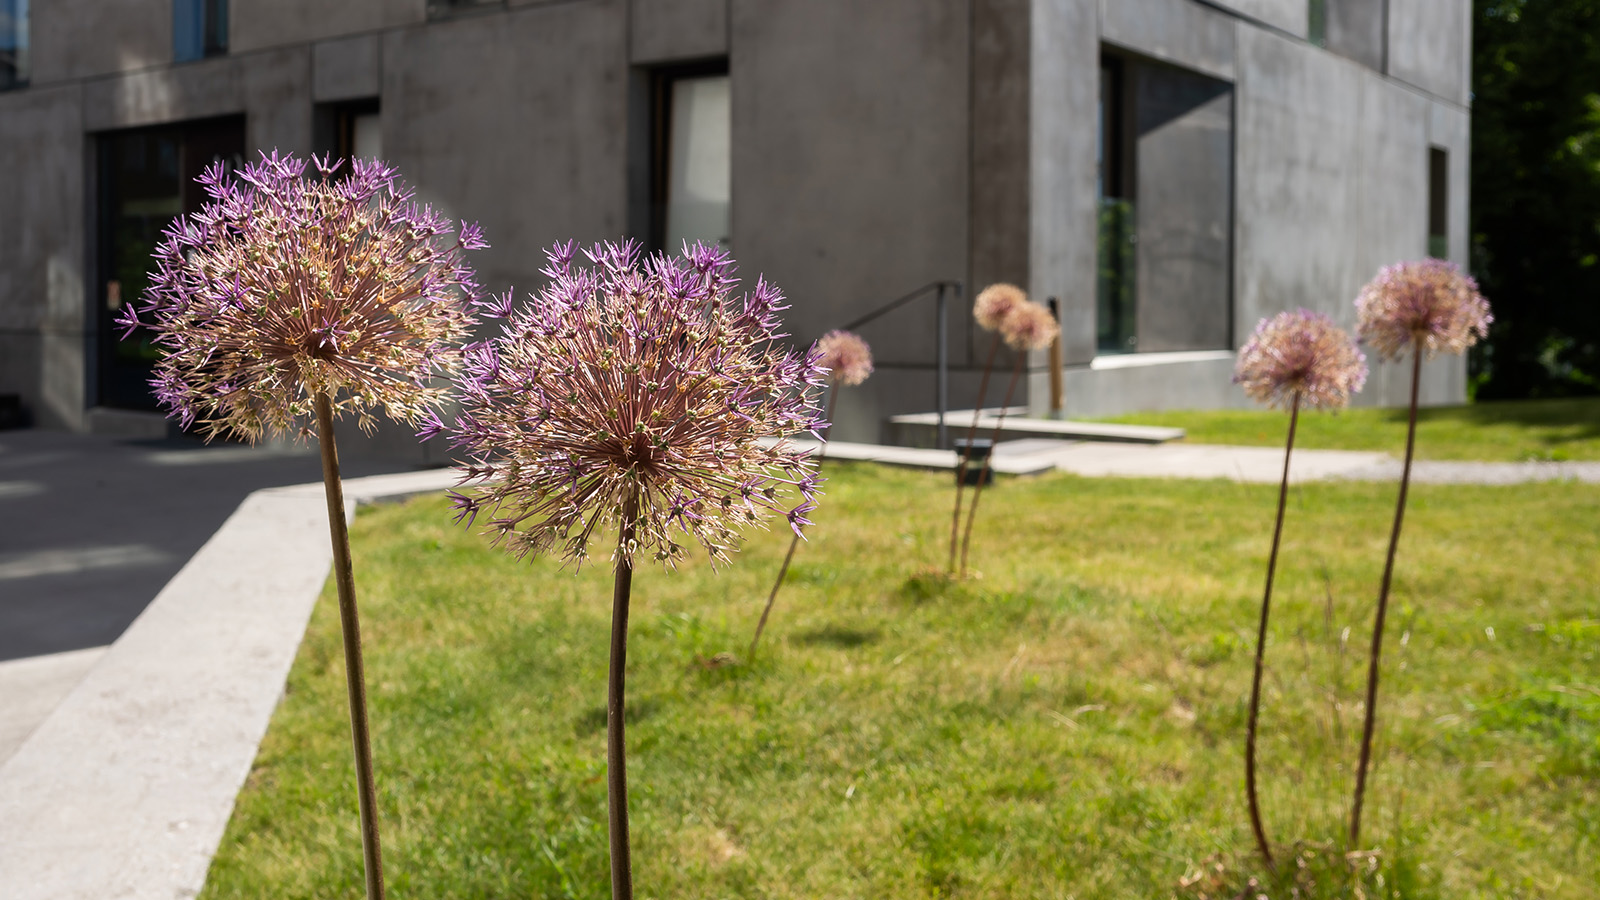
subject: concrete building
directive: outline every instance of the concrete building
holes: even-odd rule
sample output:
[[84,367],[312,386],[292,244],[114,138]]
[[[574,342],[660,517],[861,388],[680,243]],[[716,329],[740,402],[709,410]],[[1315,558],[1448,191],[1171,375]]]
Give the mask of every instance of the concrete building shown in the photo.
[[[985,344],[966,312],[975,287],[1006,279],[1059,302],[1067,416],[1245,403],[1230,381],[1233,353],[1261,316],[1304,305],[1353,324],[1352,297],[1382,263],[1429,254],[1467,259],[1470,0],[476,0],[0,0],[0,394],[19,394],[41,427],[78,430],[151,428],[139,349],[111,338],[110,310],[137,295],[152,237],[169,218],[199,202],[186,180],[213,158],[241,158],[261,148],[384,155],[425,198],[454,216],[479,220],[494,248],[472,257],[489,287],[536,287],[542,247],[563,238],[591,241],[631,234],[657,247],[688,236],[727,240],[747,277],[763,272],[792,298],[791,331],[806,341],[924,285],[948,281],[950,376],[951,405],[971,405]],[[839,438],[875,439],[887,415],[933,408],[936,289],[860,328],[879,355],[879,374],[841,399]],[[1431,404],[1464,399],[1464,361],[1452,358],[1428,364],[1422,396]],[[1405,373],[1377,368],[1362,403],[1403,403]],[[1041,413],[1050,402],[1043,354],[1031,361],[1027,403]],[[403,436],[389,435],[367,450],[417,454]]]

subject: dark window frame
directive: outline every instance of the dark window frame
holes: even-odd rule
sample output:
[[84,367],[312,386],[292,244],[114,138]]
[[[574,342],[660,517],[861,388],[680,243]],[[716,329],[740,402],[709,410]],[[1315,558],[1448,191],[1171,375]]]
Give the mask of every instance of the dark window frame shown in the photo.
[[13,22],[16,26],[13,31],[9,62],[0,66],[0,92],[28,87],[31,76],[31,0],[8,0],[13,15],[18,9],[22,13],[14,17]]
[[649,215],[646,227],[645,246],[648,252],[664,251],[668,209],[671,155],[672,100],[674,84],[679,80],[730,75],[728,61],[725,56],[651,67],[648,71],[648,199]]
[[[192,62],[228,55],[229,47],[229,0],[173,0],[173,51],[174,61],[179,63]],[[191,23],[197,31],[198,45],[181,46],[179,41],[180,25],[186,17],[198,16],[198,21]]]

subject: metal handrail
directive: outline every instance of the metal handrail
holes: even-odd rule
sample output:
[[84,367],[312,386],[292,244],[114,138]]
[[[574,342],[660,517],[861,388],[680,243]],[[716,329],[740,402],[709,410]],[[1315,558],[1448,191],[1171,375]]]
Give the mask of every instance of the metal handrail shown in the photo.
[[960,280],[937,280],[928,283],[887,303],[844,326],[844,330],[852,331],[931,292],[936,292],[936,322],[937,328],[935,401],[937,412],[937,443],[940,448],[948,447],[946,418],[948,409],[948,373],[949,367],[947,310],[949,293],[958,299],[963,295],[964,286]]

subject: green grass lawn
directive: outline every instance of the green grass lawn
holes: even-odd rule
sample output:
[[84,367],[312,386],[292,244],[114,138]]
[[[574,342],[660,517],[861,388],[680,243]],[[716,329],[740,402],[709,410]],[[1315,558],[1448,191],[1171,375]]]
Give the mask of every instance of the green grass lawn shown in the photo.
[[[949,518],[950,474],[833,463],[813,540],[801,548],[755,664],[707,665],[719,653],[743,654],[788,536],[759,531],[730,568],[642,569],[636,578],[628,679],[635,878],[640,898],[1229,897],[1257,866],[1244,813],[1241,757],[1252,648],[1276,485],[1050,477],[1003,481],[986,497],[973,551],[981,577],[953,586],[928,571],[943,561]],[[1600,487],[1546,483],[1521,488],[1415,485],[1397,575],[1387,648],[1379,750],[1364,834],[1381,853],[1365,897],[1591,897],[1600,875],[1600,637],[1594,561],[1600,554]],[[364,510],[354,526],[390,896],[401,898],[607,898],[603,708],[610,588],[604,561],[575,574],[547,561],[517,563],[450,521],[441,499]],[[1364,655],[1395,486],[1340,482],[1293,489],[1270,644],[1261,754],[1266,822],[1283,856],[1307,860],[1299,897],[1350,897],[1350,869],[1339,858],[1361,716]],[[336,606],[326,589],[214,864],[202,898],[358,898],[361,866]],[[1182,887],[1201,868],[1214,877]]]
[[[1600,398],[1499,402],[1420,409],[1416,452],[1419,459],[1513,461],[1536,460],[1600,460]],[[1407,409],[1356,408],[1335,413],[1313,412],[1302,415],[1296,445],[1309,449],[1377,450],[1399,457],[1404,453]],[[1181,427],[1187,430],[1187,441],[1202,443],[1283,446],[1288,415],[1276,410],[1218,410],[1138,413],[1103,420],[1114,422]]]

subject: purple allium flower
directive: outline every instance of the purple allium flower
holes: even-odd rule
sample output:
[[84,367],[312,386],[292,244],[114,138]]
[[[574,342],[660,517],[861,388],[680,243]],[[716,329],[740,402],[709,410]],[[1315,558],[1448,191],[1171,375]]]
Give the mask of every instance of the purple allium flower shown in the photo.
[[1036,350],[1048,346],[1059,333],[1059,327],[1049,309],[1040,304],[1025,301],[1009,313],[1001,324],[1001,333],[1007,345],[1016,350]]
[[1349,334],[1335,325],[1327,315],[1302,309],[1261,320],[1237,358],[1234,382],[1241,385],[1248,397],[1272,407],[1289,408],[1297,394],[1303,407],[1328,409],[1346,407],[1352,394],[1361,391],[1367,376],[1366,358]]
[[858,385],[875,371],[870,346],[859,336],[849,331],[832,330],[818,340],[816,346],[819,353],[818,365],[829,370],[832,381],[845,385]]
[[337,166],[320,161],[310,174],[305,161],[273,152],[229,177],[221,162],[207,169],[200,179],[210,199],[200,212],[174,221],[155,250],[157,269],[139,307],[126,306],[118,322],[130,331],[143,324],[164,350],[152,380],[159,402],[187,426],[197,421],[206,437],[230,431],[253,441],[266,432],[307,431],[316,396],[326,393],[335,412],[352,411],[365,429],[372,427],[377,408],[406,423],[421,424],[445,393],[432,376],[450,374],[460,362],[455,347],[475,323],[468,306],[482,293],[461,250],[485,246],[477,226],[464,226],[459,240],[453,238],[451,222],[415,201],[392,167],[375,160],[355,160],[347,177],[333,178]]
[[1485,336],[1493,320],[1487,301],[1479,293],[1475,280],[1463,273],[1455,263],[1431,258],[1416,262],[1403,262],[1384,267],[1361,291],[1356,301],[1358,313],[1357,335],[1363,343],[1372,344],[1381,359],[1392,360],[1402,358],[1415,343],[1431,359],[1440,352],[1459,354]]
[[[586,252],[592,266],[573,265],[573,247],[560,245],[548,252],[550,284],[504,324],[501,335],[468,350],[462,414],[455,423],[454,444],[470,456],[468,481],[480,482],[471,503],[457,508],[485,511],[497,543],[518,556],[554,550],[581,564],[597,528],[636,517],[635,541],[615,561],[631,565],[636,551],[653,548],[656,559],[670,564],[683,555],[677,536],[694,538],[716,559],[725,559],[741,527],[783,515],[797,533],[815,504],[817,477],[809,457],[779,438],[819,428],[818,389],[826,379],[816,347],[802,354],[778,346],[782,293],[762,279],[745,297],[733,297],[734,266],[724,250],[697,244],[682,257],[641,257],[636,243],[601,244]],[[786,509],[783,493],[792,487],[801,495],[798,505]]]
[[975,321],[985,330],[994,331],[1000,328],[1011,314],[1028,302],[1026,293],[1020,288],[1010,283],[996,283],[986,288],[975,298],[973,312]]

